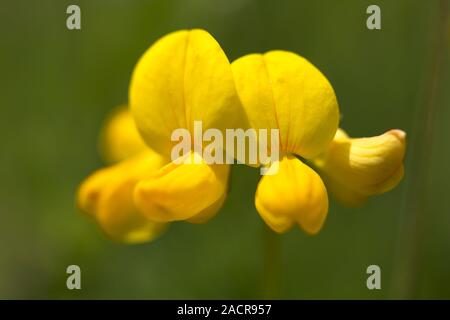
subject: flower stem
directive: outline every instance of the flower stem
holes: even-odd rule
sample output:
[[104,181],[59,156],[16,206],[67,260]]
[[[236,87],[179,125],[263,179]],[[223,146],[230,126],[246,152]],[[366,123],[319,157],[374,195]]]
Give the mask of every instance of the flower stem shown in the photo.
[[281,294],[281,284],[282,262],[281,242],[280,236],[266,226],[264,224],[264,233],[263,237],[264,247],[264,299],[279,299]]

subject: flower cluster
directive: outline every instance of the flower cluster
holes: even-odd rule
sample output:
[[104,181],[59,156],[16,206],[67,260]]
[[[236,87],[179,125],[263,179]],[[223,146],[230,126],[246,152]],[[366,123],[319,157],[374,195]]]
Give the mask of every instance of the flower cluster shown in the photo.
[[249,54],[231,63],[216,40],[206,30],[180,30],[161,38],[147,50],[138,63],[133,73],[129,91],[129,107],[120,108],[107,121],[101,135],[102,153],[111,166],[97,171],[83,182],[78,193],[78,204],[82,211],[94,218],[108,236],[119,241],[137,243],[153,240],[162,233],[170,222],[177,221],[204,223],[218,213],[226,198],[229,182],[230,164],[207,164],[199,153],[193,139],[190,152],[183,156],[193,161],[171,161],[171,151],[175,143],[170,136],[175,129],[184,128],[193,134],[193,121],[201,121],[204,129],[214,128],[222,132],[231,128],[277,129],[279,133],[279,160],[268,165],[267,171],[276,166],[276,174],[262,176],[256,190],[255,201],[256,209],[269,227],[281,234],[297,223],[306,233],[315,234],[321,229],[328,212],[328,191],[346,205],[360,205],[370,196],[388,191],[397,185],[403,176],[403,161],[405,150],[405,133],[400,130],[391,130],[379,136],[367,138],[350,138],[343,130],[338,128],[339,110],[334,90],[324,75],[308,61],[295,53],[284,51],[271,51],[264,54]]

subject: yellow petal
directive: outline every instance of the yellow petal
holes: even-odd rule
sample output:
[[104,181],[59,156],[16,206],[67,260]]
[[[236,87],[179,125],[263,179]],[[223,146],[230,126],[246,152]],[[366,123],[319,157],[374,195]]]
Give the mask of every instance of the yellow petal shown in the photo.
[[138,132],[133,118],[127,106],[121,106],[112,112],[105,122],[105,124],[100,135],[100,148],[103,159],[108,163],[115,163],[123,160],[144,150],[146,147]]
[[226,192],[222,195],[222,197],[217,200],[212,204],[189,219],[187,219],[188,222],[198,224],[206,223],[208,221],[217,214],[218,211],[220,210],[224,203],[227,195]]
[[135,202],[139,209],[151,220],[163,222],[181,220],[187,220],[198,223],[203,222],[216,214],[224,200],[223,198],[226,194],[229,174],[229,165],[207,165],[199,155],[192,152],[188,156],[192,163],[176,164],[172,162],[168,164],[152,176],[137,185],[135,191]]
[[271,51],[264,54],[251,54],[238,59],[232,63],[232,67],[239,95],[244,108],[247,113],[249,124],[254,128],[280,128],[280,147],[282,152],[298,154],[305,158],[311,158],[324,150],[335,134],[338,125],[339,115],[338,105],[333,88],[323,74],[308,61],[295,53],[284,51]]
[[[356,205],[362,202],[366,196],[383,193],[388,191],[395,187],[401,180],[404,173],[403,162],[406,146],[406,134],[400,130],[391,130],[381,135],[368,138],[349,138],[342,130],[338,130],[336,137],[330,145],[326,152],[314,160],[313,162],[323,176],[333,194],[341,201],[349,205]],[[350,198],[356,197],[356,201]]]
[[328,199],[325,187],[321,179],[317,173],[299,160],[292,156],[286,156],[280,162],[277,174],[263,176],[258,185],[255,198],[255,204],[259,213],[268,226],[277,232],[281,233],[287,231],[294,223],[298,223],[306,233],[314,234],[320,231],[327,215],[328,209]]
[[95,219],[106,234],[115,240],[130,243],[139,243],[153,240],[161,234],[166,228],[166,224],[151,221],[145,218],[136,208],[133,201],[133,193],[135,185],[141,178],[145,178],[156,170],[162,167],[165,162],[161,157],[154,153],[147,151],[107,168],[99,170],[86,179],[80,187],[78,194],[78,205],[80,209]]
[[139,61],[134,71],[129,91],[131,108],[136,120],[137,125],[147,144],[156,151],[169,157],[172,147],[177,143],[171,141],[171,135],[174,130],[180,128],[187,128],[193,137],[193,124],[196,119],[202,121],[203,130],[211,128],[217,128],[223,132],[227,128],[243,127],[246,120],[235,87],[231,67],[227,58],[220,46],[210,34],[203,30],[194,29],[178,31],[165,36],[150,47]]

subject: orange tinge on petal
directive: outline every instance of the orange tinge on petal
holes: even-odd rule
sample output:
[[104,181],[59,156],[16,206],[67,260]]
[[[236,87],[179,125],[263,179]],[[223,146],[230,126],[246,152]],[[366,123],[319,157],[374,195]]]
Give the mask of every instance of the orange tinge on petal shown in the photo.
[[378,136],[367,138],[349,138],[343,130],[339,128],[334,139],[325,152],[312,161],[324,179],[328,190],[341,202],[350,206],[356,206],[361,204],[371,195],[380,194],[388,191],[395,187],[401,180],[404,174],[403,162],[406,148],[406,133],[401,130],[395,129]]

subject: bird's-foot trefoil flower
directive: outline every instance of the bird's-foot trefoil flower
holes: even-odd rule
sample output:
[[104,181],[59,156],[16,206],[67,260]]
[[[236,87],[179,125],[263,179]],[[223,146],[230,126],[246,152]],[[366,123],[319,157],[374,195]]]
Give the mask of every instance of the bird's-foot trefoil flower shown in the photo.
[[232,63],[237,89],[251,126],[255,128],[278,128],[280,136],[280,161],[271,165],[278,165],[278,174],[263,176],[258,185],[255,197],[255,205],[262,218],[274,231],[283,232],[295,224],[299,225],[307,232],[313,234],[320,230],[325,220],[328,210],[328,196],[323,182],[318,174],[296,156],[310,159],[324,151],[333,138],[338,126],[339,114],[338,104],[332,86],[321,72],[305,59],[291,52],[283,51],[271,51],[264,54],[251,54],[240,58]]
[[280,136],[280,161],[270,166],[276,165],[279,173],[262,177],[257,187],[255,198],[255,205],[264,222],[275,231],[281,233],[286,231],[296,224],[309,234],[315,234],[321,230],[328,212],[328,198],[327,187],[340,200],[348,204],[360,203],[369,195],[385,192],[393,188],[403,177],[403,158],[405,150],[405,134],[400,130],[392,130],[379,137],[360,139],[350,139],[338,128],[339,116],[339,108],[333,88],[324,75],[307,60],[296,54],[285,51],[271,51],[264,54],[251,54],[238,59],[232,63],[232,67],[239,95],[251,126],[255,128],[278,128]]
[[[246,120],[235,86],[231,67],[228,59],[220,46],[210,34],[202,30],[196,29],[178,31],[163,37],[147,50],[138,63],[133,73],[129,92],[130,106],[139,131],[148,146],[165,157],[170,158],[177,142],[172,140],[172,133],[181,128],[187,129],[194,137],[194,123],[201,120],[204,131],[213,128],[224,133],[227,128],[243,127]],[[135,204],[148,219],[159,221],[173,221],[186,220],[192,222],[204,222],[216,213],[225,199],[227,191],[230,167],[226,164],[209,164],[203,161],[192,140],[191,151],[183,156],[188,160],[196,160],[177,163],[170,163],[151,178],[140,181],[135,187],[134,196]]]
[[130,243],[138,243],[152,240],[159,236],[166,228],[168,224],[151,221],[143,217],[134,204],[133,197],[134,188],[137,182],[163,167],[168,162],[163,157],[146,147],[139,135],[135,126],[134,121],[127,107],[121,107],[112,113],[107,120],[100,136],[100,148],[102,156],[111,166],[96,171],[81,184],[78,193],[78,207],[96,221],[107,236],[118,241]]
[[[385,192],[396,186],[403,177],[403,160],[405,152],[405,133],[400,130],[391,130],[377,137],[352,139],[343,130],[338,129],[339,109],[334,90],[324,75],[308,61],[295,53],[284,51],[273,51],[263,54],[251,54],[238,59],[231,64],[220,46],[210,34],[202,30],[195,29],[174,32],[160,39],[147,50],[134,69],[129,90],[130,108],[119,109],[109,119],[101,134],[101,150],[105,159],[111,166],[97,171],[83,182],[78,193],[78,206],[95,219],[107,235],[117,240],[132,243],[150,241],[161,235],[171,221],[205,223],[218,212],[226,199],[230,169],[229,157],[250,165],[259,165],[264,169],[255,194],[255,206],[262,218],[270,228],[279,233],[286,231],[296,224],[309,234],[315,234],[322,228],[328,212],[328,191],[345,204],[354,206],[363,203],[369,196]],[[223,145],[222,137],[226,136],[226,164],[217,164],[225,158],[209,145],[214,135],[214,145]],[[250,137],[251,143],[228,144],[236,135],[241,136],[241,142]],[[251,152],[249,145],[256,146],[258,140],[259,152]],[[271,131],[268,141],[259,133]],[[178,136],[185,137],[181,144],[173,135]],[[177,155],[181,145],[184,154]]]
[[[117,113],[102,132],[103,139],[108,141],[102,148],[108,160],[123,160],[114,166],[97,171],[81,185],[78,195],[78,203],[80,208],[95,218],[106,233],[116,239],[127,242],[142,242],[152,240],[164,230],[167,222],[183,220],[194,223],[203,223],[215,215],[225,201],[228,185],[230,165],[207,164],[195,150],[194,144],[182,161],[172,162],[170,158],[172,145],[171,134],[174,129],[183,128],[192,130],[194,120],[202,121],[205,128],[215,128],[219,130],[237,127],[240,122],[245,123],[245,117],[235,87],[230,63],[219,45],[210,34],[202,30],[182,30],[163,37],[147,50],[134,69],[129,92],[133,119],[127,110]],[[141,152],[127,158],[127,150]],[[135,122],[140,131],[136,135]]]

